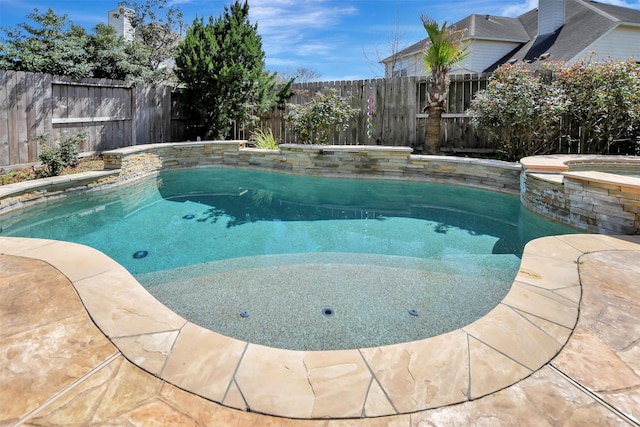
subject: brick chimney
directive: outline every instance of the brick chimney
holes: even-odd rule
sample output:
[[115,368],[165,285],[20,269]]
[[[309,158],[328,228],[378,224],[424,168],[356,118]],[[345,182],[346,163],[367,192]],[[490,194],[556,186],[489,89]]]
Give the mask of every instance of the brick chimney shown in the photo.
[[565,0],[539,0],[538,13],[538,36],[548,35],[553,33],[565,24]]

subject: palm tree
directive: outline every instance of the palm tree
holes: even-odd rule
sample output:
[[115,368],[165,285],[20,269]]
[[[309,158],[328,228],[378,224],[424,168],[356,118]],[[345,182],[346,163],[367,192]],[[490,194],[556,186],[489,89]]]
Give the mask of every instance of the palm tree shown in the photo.
[[464,30],[457,30],[453,28],[448,28],[446,20],[441,26],[437,21],[423,14],[421,20],[429,38],[424,48],[424,60],[425,69],[429,73],[427,95],[427,104],[424,109],[428,114],[425,147],[426,152],[430,154],[438,154],[440,150],[441,116],[447,109],[447,101],[449,89],[449,82],[448,73],[452,67],[468,57],[467,43],[464,39]]

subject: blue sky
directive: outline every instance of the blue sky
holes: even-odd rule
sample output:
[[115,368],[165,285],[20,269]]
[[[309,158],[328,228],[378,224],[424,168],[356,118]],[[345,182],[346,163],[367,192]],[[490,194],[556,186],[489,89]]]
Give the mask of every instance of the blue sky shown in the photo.
[[[441,22],[453,23],[472,13],[506,16],[515,16],[537,7],[537,0],[516,0],[508,1],[486,0],[469,1],[401,0],[249,0],[251,21],[258,23],[258,31],[263,39],[263,48],[266,54],[267,68],[273,71],[292,72],[299,67],[306,67],[320,74],[320,80],[345,80],[381,77],[385,73],[378,62],[391,54],[394,39],[401,49],[426,37],[419,18],[421,14],[426,14]],[[99,23],[106,23],[108,10],[117,8],[117,0],[0,0],[0,27],[13,27],[19,23],[27,21],[26,16],[36,8],[43,12],[51,8],[58,14],[66,14],[75,23],[90,29]],[[171,0],[183,11],[185,24],[190,24],[196,16],[217,17],[222,13],[225,4],[229,4],[232,0]],[[640,0],[600,0],[600,2],[640,9]]]

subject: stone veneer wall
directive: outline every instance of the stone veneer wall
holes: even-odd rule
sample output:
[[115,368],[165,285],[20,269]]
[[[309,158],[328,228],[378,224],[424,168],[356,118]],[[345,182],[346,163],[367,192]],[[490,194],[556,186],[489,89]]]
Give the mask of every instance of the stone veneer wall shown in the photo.
[[542,156],[523,159],[522,165],[491,160],[449,157],[412,155],[409,147],[349,146],[323,146],[288,144],[281,145],[279,150],[265,150],[246,148],[246,141],[210,141],[189,143],[167,143],[128,147],[103,153],[105,171],[0,186],[0,215],[20,208],[83,191],[119,185],[156,173],[160,170],[205,167],[242,167],[310,175],[402,179],[463,185],[520,195],[522,204],[529,209],[552,220],[569,225],[581,230],[609,234],[640,234],[640,178],[623,177],[591,170],[595,168],[620,168],[640,170],[640,159],[632,157],[602,157]]
[[164,169],[171,169],[218,166],[241,167],[309,175],[405,179],[457,184],[489,189],[514,194],[519,194],[520,165],[499,161],[451,157],[411,155],[410,147],[349,146],[326,146],[291,144],[280,145],[280,150],[263,150],[245,147],[245,141],[224,141],[220,142],[207,142],[160,144],[124,148],[103,153],[106,169],[120,169],[121,180],[134,179]]
[[560,160],[555,167],[547,163],[543,165],[523,159],[524,167],[521,177],[521,201],[524,206],[541,215],[584,231],[606,234],[623,234],[627,235],[640,234],[640,178],[630,177],[603,172],[597,169],[613,169],[636,170],[640,176],[640,158],[632,157],[598,157],[594,156],[572,160],[568,155],[566,161]]
[[97,171],[73,175],[60,176],[11,184],[0,186],[0,215],[36,204],[54,200],[71,195],[89,191],[101,189],[119,183],[119,174],[115,171]]

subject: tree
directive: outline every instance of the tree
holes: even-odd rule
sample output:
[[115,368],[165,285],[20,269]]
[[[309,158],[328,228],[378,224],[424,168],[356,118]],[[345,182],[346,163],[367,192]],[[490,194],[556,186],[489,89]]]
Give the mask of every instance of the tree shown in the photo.
[[6,41],[0,45],[0,68],[14,70],[72,76],[76,78],[91,77],[93,68],[89,60],[87,52],[88,35],[82,27],[74,25],[65,15],[59,16],[51,9],[41,14],[37,8],[28,17],[33,23],[20,23],[17,28],[3,30],[6,36]]
[[443,113],[447,111],[447,101],[449,89],[449,82],[448,73],[452,67],[468,57],[467,44],[464,38],[464,31],[448,27],[446,21],[441,25],[430,17],[422,15],[421,20],[429,38],[424,50],[424,66],[429,74],[427,96],[427,104],[425,109],[428,113],[425,150],[431,154],[438,154],[440,150],[441,117]]
[[[33,22],[19,24],[16,28],[2,30],[5,34],[4,41],[0,45],[0,69],[6,69],[60,75],[78,78],[92,77],[128,80],[162,81],[167,79],[170,73],[159,61],[168,55],[167,51],[162,51],[157,44],[147,46],[141,41],[126,42],[123,38],[118,36],[113,28],[100,23],[93,29],[93,33],[89,34],[82,27],[75,25],[64,15],[57,15],[51,8],[45,13],[41,13],[36,9],[27,17]],[[155,28],[154,23],[145,25]]]
[[145,74],[145,64],[135,54],[135,50],[131,44],[127,44],[116,32],[114,28],[104,24],[98,24],[94,29],[93,33],[89,35],[88,51],[93,70],[92,77],[122,80],[134,80],[141,77]]
[[321,74],[311,68],[305,67],[299,67],[294,71],[287,71],[278,73],[278,82],[284,84],[292,80],[300,83],[304,83],[318,81],[321,76]]
[[247,0],[242,4],[237,0],[229,7],[225,6],[223,14],[214,21],[211,16],[205,25],[203,18],[195,19],[185,38],[178,46],[176,58],[176,74],[183,87],[183,96],[189,100],[187,108],[191,126],[204,125],[202,135],[190,135],[218,139],[229,137],[234,122],[240,125],[257,120],[258,115],[274,106],[277,101],[275,76],[264,70],[265,63],[261,37],[257,34],[257,24],[252,26],[249,20],[249,6]]
[[183,15],[180,9],[174,5],[169,6],[169,0],[147,0],[139,2],[127,0],[119,4],[119,12],[127,17],[134,31],[135,36],[129,47],[129,54],[144,65],[142,74],[139,78],[146,81],[165,81],[172,77],[169,66],[173,60],[184,29]]

